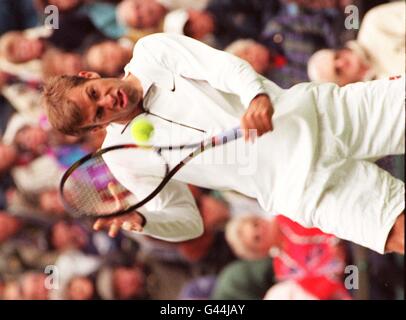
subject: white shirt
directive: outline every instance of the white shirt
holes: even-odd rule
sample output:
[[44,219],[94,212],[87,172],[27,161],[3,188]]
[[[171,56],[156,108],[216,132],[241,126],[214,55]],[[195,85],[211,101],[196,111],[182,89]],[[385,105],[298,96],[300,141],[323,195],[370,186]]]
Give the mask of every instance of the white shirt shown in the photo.
[[[144,109],[154,114],[146,115],[154,125],[155,135],[151,142],[155,145],[175,145],[200,141],[204,135],[198,130],[204,130],[207,136],[238,126],[241,118],[253,98],[260,93],[266,93],[270,96],[275,112],[273,118],[274,131],[259,138],[255,144],[248,144],[241,139],[202,153],[180,170],[158,196],[139,210],[147,220],[143,233],[169,241],[183,241],[200,235],[203,230],[201,218],[192,196],[185,183],[218,190],[233,190],[256,199],[267,212],[296,214],[309,172],[313,163],[317,137],[317,124],[312,84],[299,85],[289,90],[283,90],[273,83],[257,74],[248,63],[228,53],[216,50],[198,41],[181,35],[165,34],[153,34],[138,41],[134,49],[133,58],[124,70],[140,79],[144,90]],[[148,163],[148,159],[134,159],[121,152],[106,153],[105,160],[117,180],[136,195],[147,195],[159,172],[152,169],[145,172],[142,183],[136,173],[138,169]],[[107,129],[107,134],[103,147],[124,143],[134,143],[128,128],[122,135],[123,125],[111,124]],[[164,154],[172,168],[188,153],[173,152]],[[160,117],[195,128],[174,125]]]

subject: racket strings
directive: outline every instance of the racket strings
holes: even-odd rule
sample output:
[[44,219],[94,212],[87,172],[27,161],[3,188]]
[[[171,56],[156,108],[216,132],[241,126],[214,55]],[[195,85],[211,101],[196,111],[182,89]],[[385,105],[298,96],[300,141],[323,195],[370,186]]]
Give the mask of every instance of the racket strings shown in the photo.
[[100,215],[107,214],[125,209],[128,205],[128,198],[130,195],[129,191],[120,185],[113,176],[106,165],[101,156],[93,158],[77,168],[67,179],[64,186],[64,199],[75,214],[82,215],[87,213]]

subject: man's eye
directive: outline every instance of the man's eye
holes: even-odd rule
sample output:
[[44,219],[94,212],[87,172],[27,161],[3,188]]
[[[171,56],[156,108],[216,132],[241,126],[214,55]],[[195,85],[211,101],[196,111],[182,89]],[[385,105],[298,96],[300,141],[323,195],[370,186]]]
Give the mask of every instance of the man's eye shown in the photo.
[[103,108],[99,107],[98,106],[96,113],[96,117],[97,119],[101,119],[103,116],[104,112]]
[[94,91],[93,87],[91,90],[90,88],[90,95],[92,99],[97,99],[97,93],[95,89]]

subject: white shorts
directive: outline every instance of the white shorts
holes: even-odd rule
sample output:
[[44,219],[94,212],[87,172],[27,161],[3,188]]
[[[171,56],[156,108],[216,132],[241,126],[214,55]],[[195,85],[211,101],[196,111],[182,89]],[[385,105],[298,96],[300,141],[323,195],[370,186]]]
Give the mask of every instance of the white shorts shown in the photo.
[[380,80],[349,85],[341,88],[331,84],[315,87],[319,121],[319,141],[318,158],[308,180],[301,207],[303,218],[302,224],[317,227],[340,238],[354,242],[383,254],[388,235],[396,219],[404,210],[404,183],[373,163],[376,160],[387,155],[404,154],[405,150],[405,77],[392,80]]

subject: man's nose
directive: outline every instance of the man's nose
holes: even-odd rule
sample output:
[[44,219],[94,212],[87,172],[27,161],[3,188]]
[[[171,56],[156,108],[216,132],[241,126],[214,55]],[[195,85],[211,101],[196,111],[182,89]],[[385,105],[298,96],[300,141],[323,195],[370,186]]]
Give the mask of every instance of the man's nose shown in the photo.
[[116,98],[114,97],[110,94],[103,96],[102,100],[99,103],[105,107],[106,108],[110,109],[114,109],[114,108],[116,104]]

